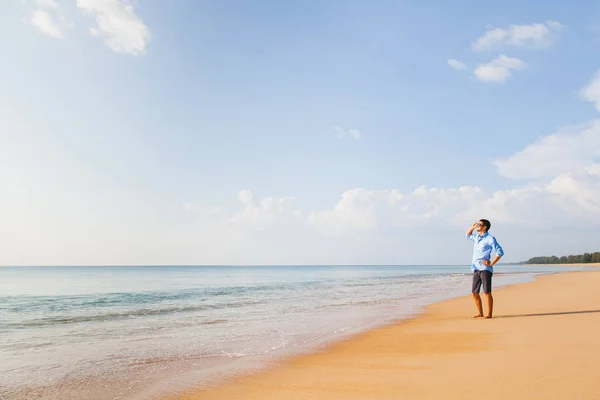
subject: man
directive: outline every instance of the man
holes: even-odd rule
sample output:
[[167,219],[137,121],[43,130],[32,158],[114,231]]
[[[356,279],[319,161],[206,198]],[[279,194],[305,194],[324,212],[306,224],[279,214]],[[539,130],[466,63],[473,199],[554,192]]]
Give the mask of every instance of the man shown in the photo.
[[[474,318],[479,318],[483,317],[482,301],[479,293],[482,286],[487,302],[487,314],[484,318],[492,318],[493,310],[492,283],[493,267],[500,259],[504,254],[502,247],[498,244],[497,239],[488,233],[492,223],[485,219],[481,219],[473,224],[466,233],[467,239],[474,242],[473,257],[471,267],[473,272],[472,291],[472,295],[475,301],[477,307],[478,313]],[[494,260],[490,261],[492,250],[496,253]],[[476,235],[472,232],[477,229]]]

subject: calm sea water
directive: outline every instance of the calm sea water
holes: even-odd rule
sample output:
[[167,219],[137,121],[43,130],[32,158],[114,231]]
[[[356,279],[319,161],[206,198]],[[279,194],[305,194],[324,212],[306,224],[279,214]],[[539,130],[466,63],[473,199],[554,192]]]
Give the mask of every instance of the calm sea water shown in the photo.
[[[410,316],[426,305],[443,299],[468,294],[470,289],[470,272],[467,267],[439,266],[327,266],[267,267],[146,266],[142,267],[0,267],[0,399],[122,399],[141,399],[182,389],[191,384],[213,384],[233,373],[249,371],[284,356],[310,350],[345,336]],[[562,271],[562,267],[534,267],[518,265],[497,266],[494,287],[531,280],[535,274]]]

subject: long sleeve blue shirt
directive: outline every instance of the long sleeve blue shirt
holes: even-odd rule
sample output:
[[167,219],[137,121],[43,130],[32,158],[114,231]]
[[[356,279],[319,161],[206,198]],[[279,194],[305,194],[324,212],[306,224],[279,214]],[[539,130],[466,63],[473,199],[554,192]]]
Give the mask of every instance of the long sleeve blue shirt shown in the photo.
[[481,235],[478,233],[473,233],[465,237],[474,242],[473,256],[471,268],[472,271],[479,270],[487,270],[493,273],[493,267],[484,265],[482,261],[486,260],[490,261],[492,251],[495,251],[497,256],[503,257],[504,253],[504,250],[497,241],[495,237],[486,232],[485,234]]

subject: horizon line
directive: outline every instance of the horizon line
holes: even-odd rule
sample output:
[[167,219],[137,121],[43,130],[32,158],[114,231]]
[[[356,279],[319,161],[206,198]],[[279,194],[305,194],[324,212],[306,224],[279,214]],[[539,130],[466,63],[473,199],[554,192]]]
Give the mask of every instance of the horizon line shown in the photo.
[[[0,265],[0,268],[40,267],[279,267],[312,267],[317,266],[321,267],[360,266],[365,267],[369,266],[373,267],[382,266],[414,266],[418,267],[435,266],[454,266],[459,267],[461,266],[470,267],[470,264],[284,264],[279,264],[71,264],[63,265],[59,264],[33,265]],[[498,263],[495,265],[508,265],[523,264],[526,262],[522,261],[520,262],[512,262]]]

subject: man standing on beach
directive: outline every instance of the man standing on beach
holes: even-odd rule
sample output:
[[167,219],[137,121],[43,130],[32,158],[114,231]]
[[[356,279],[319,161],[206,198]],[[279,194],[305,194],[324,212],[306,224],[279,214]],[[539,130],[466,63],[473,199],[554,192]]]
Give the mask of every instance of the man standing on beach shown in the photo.
[[[479,293],[482,286],[487,302],[487,314],[484,318],[492,318],[493,308],[492,285],[493,266],[497,263],[504,254],[502,247],[498,244],[497,239],[488,233],[491,226],[490,220],[482,219],[473,224],[466,233],[467,239],[474,242],[473,257],[471,267],[472,272],[473,270],[472,294],[477,307],[478,313],[474,318],[479,318],[483,317],[482,301]],[[492,249],[496,254],[494,260],[490,261]],[[477,233],[472,233],[477,229]]]

